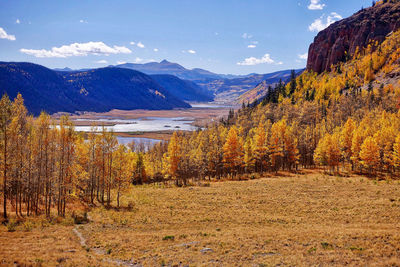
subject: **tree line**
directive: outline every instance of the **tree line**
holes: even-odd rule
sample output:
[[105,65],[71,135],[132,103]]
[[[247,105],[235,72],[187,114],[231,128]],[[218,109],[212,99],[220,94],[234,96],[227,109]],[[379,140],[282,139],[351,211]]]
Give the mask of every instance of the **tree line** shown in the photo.
[[100,133],[93,127],[92,132],[86,135],[75,131],[73,124],[67,116],[62,116],[57,124],[44,112],[37,118],[29,116],[22,97],[19,93],[12,102],[6,94],[0,99],[0,126],[1,168],[3,203],[3,215],[6,220],[8,216],[7,208],[11,205],[17,216],[45,214],[49,217],[52,209],[56,209],[59,216],[65,216],[68,205],[80,201],[90,204],[97,202],[103,205],[110,205],[112,198],[112,190],[116,191],[117,204],[119,207],[119,199],[127,184],[137,180],[143,182],[145,175],[142,152],[136,152],[136,148],[133,144],[129,147],[123,145],[119,145],[113,133],[105,131],[104,126]]

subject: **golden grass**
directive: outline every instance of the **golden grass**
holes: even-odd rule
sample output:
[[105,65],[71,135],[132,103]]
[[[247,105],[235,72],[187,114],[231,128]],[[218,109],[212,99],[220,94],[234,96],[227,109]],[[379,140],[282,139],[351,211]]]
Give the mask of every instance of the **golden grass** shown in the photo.
[[[173,265],[206,266],[251,266],[292,265],[306,266],[315,265],[400,265],[400,194],[398,181],[374,181],[361,177],[342,178],[313,173],[303,175],[292,175],[244,181],[229,181],[213,183],[208,186],[200,186],[180,188],[149,185],[131,188],[122,199],[123,207],[131,206],[120,210],[97,207],[89,213],[92,220],[88,225],[76,226],[86,239],[89,252],[80,246],[78,237],[72,232],[73,227],[60,224],[42,228],[35,228],[30,232],[18,231],[11,233],[1,226],[0,241],[0,259],[9,264],[15,262],[35,263],[36,258],[42,259],[44,265],[54,265],[60,257],[68,257],[64,262],[67,266],[102,265],[131,262],[148,266]],[[76,249],[73,253],[64,252],[68,249]]]

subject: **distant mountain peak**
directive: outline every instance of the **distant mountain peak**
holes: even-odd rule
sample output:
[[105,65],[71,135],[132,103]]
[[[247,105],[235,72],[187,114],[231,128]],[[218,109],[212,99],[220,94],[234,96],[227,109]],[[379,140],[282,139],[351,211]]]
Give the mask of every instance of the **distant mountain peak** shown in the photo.
[[117,65],[116,67],[123,68],[133,69],[144,73],[149,75],[160,74],[167,74],[176,76],[181,79],[195,81],[200,81],[220,79],[223,78],[219,75],[202,69],[192,69],[194,70],[187,69],[181,65],[177,63],[171,62],[165,59],[159,62],[153,62],[142,64],[135,64],[129,63]]

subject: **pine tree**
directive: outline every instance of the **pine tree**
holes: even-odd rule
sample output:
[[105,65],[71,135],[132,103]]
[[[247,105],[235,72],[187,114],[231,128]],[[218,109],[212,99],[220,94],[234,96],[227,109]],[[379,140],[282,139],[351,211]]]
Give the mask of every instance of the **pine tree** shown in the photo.
[[295,70],[291,70],[290,85],[290,90],[289,95],[293,95],[293,94],[296,90],[297,87],[296,76]]

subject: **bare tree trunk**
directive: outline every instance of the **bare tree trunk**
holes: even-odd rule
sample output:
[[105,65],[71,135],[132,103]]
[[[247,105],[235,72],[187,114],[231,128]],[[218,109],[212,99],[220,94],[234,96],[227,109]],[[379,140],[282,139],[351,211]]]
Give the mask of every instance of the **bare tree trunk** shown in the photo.
[[4,156],[3,173],[3,215],[5,220],[7,220],[7,137],[6,128],[5,126],[3,130],[4,134],[4,145],[3,152]]

